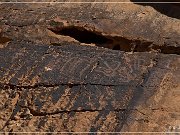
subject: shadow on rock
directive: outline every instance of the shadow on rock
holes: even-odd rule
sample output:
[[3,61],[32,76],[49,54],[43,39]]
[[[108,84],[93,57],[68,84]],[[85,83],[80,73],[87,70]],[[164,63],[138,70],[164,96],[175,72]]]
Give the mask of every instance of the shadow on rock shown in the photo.
[[[130,0],[133,2],[137,4],[139,4],[145,6],[150,6],[152,7],[159,12],[170,17],[180,19],[180,3],[144,3],[143,4],[144,0]],[[180,2],[179,0],[148,0],[145,2]],[[138,2],[142,2],[143,3],[138,3]]]

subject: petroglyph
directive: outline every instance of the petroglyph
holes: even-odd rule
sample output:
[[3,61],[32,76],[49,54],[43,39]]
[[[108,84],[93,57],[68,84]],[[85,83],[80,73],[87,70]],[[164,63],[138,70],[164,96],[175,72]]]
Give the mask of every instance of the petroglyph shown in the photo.
[[147,4],[147,6],[130,3],[117,4],[89,3],[88,4],[80,3],[76,4],[56,3],[51,2],[42,4],[28,3],[9,4],[1,3],[0,8],[0,96],[0,132],[22,132],[121,132],[147,132],[178,131],[177,128],[180,122],[179,98],[180,78],[179,48],[180,44],[179,13],[179,6],[171,4],[166,4],[171,8],[162,8],[165,4]]

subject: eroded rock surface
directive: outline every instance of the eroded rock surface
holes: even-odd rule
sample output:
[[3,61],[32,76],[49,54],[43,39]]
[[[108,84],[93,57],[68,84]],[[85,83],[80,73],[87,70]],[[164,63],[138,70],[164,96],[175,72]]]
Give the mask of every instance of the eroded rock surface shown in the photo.
[[0,132],[19,132],[99,132],[154,132],[179,131],[180,121],[180,104],[179,106],[180,95],[180,21],[176,18],[169,17],[155,10],[153,7],[133,4],[134,3],[114,4],[91,3],[85,4],[57,4],[53,3],[45,4],[8,4],[2,3],[0,13],[0,110]]

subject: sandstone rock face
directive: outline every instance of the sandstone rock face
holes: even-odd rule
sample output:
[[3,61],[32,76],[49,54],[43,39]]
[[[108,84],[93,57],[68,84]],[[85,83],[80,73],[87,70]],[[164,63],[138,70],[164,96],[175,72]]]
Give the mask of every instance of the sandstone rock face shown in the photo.
[[180,34],[180,22],[176,14],[176,18],[159,12],[150,6],[146,6],[130,3],[116,4],[94,3],[80,3],[76,4],[62,3],[43,3],[39,4],[15,3],[0,3],[0,9],[0,87],[0,132],[32,132],[71,132],[180,132]]

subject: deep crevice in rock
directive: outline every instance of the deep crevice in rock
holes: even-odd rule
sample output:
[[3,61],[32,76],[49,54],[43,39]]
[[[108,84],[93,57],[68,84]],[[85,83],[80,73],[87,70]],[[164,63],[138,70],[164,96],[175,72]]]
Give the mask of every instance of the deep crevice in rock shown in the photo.
[[151,41],[147,41],[140,39],[129,39],[125,37],[115,36],[108,35],[104,35],[100,32],[96,31],[88,30],[85,28],[77,26],[69,26],[65,27],[59,28],[54,28],[48,29],[55,33],[60,35],[69,36],[73,38],[82,43],[91,44],[96,44],[96,46],[101,47],[102,47],[114,50],[118,50],[128,52],[157,52],[165,54],[175,54],[180,55],[180,47],[172,46],[167,46],[166,44],[162,45],[157,45],[155,44]]
[[30,113],[34,116],[40,116],[53,115],[63,113],[72,113],[73,112],[77,113],[80,112],[78,113],[93,112],[98,112],[107,111],[122,112],[126,111],[126,109],[116,109],[112,110],[102,109],[88,109],[74,110],[61,110],[53,112],[48,112],[50,113],[46,112],[43,112],[37,111],[29,107],[25,106],[22,106],[20,107],[29,109]]
[[108,42],[112,42],[112,41],[104,36],[97,32],[89,31],[85,29],[82,27],[72,26],[68,26],[70,27],[65,27],[56,31],[57,30],[53,30],[49,29],[52,31],[57,34],[63,35],[65,36],[69,36],[77,40],[82,43],[83,43],[92,44],[90,43],[99,44],[106,44]]
[[14,90],[18,89],[16,90],[20,89],[18,90],[23,89],[35,89],[40,87],[44,87],[48,88],[51,87],[66,86],[70,88],[74,87],[75,86],[84,86],[89,85],[104,86],[113,86],[115,87],[118,86],[116,87],[121,86],[127,86],[122,84],[119,84],[115,85],[117,84],[112,85],[114,84],[111,85],[107,84],[109,85],[100,84],[86,83],[80,84],[76,83],[78,84],[74,84],[68,83],[70,84],[66,83],[52,84],[45,84],[41,83],[43,84],[28,85],[21,85],[5,84],[0,84],[0,88],[5,89],[10,89]]

